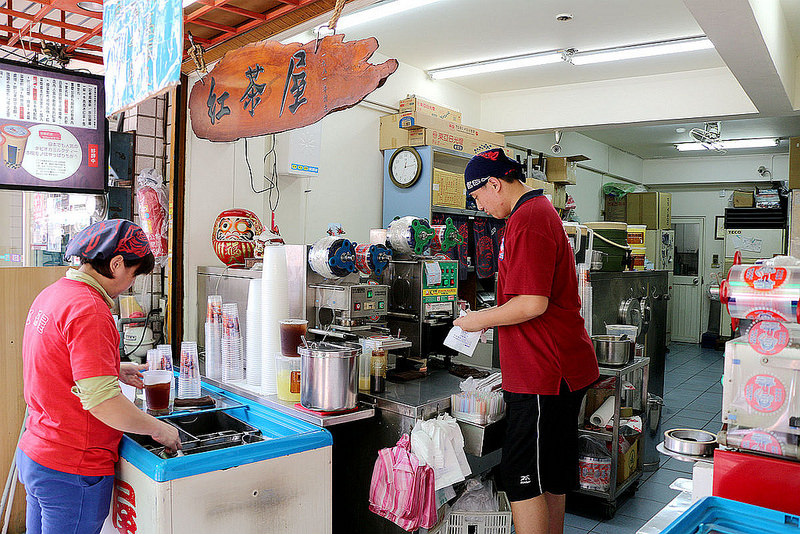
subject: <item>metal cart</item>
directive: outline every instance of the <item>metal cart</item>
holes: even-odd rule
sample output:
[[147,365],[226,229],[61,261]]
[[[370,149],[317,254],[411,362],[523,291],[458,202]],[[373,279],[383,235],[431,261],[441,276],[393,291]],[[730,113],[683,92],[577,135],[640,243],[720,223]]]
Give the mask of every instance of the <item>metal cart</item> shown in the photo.
[[[613,426],[611,431],[598,431],[579,428],[579,435],[587,435],[605,442],[611,442],[611,459],[609,488],[607,492],[581,488],[575,492],[602,499],[603,511],[610,518],[615,514],[617,506],[617,498],[629,489],[635,490],[643,471],[642,466],[643,459],[642,448],[643,435],[639,436],[635,445],[638,449],[636,470],[621,483],[617,484],[617,469],[619,461],[619,451],[618,447],[620,432],[620,419],[619,415],[623,404],[623,394],[628,395],[627,404],[632,407],[635,415],[642,415],[644,429],[647,425],[647,396],[648,378],[650,358],[638,358],[624,367],[600,367],[600,380],[610,377],[616,377],[614,389],[614,411]],[[623,391],[623,380],[633,383],[635,390],[629,393]]]

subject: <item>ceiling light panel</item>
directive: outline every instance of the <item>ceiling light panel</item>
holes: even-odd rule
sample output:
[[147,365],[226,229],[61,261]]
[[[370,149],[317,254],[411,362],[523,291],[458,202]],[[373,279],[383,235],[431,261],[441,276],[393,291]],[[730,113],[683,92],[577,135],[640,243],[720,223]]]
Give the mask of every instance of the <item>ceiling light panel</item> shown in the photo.
[[518,68],[550,64],[558,63],[562,61],[562,56],[560,52],[556,51],[527,55],[479,62],[450,67],[427,70],[429,75],[432,79],[442,79],[486,73]]
[[768,148],[777,146],[779,143],[779,138],[754,138],[750,139],[744,139],[721,141],[710,143],[683,143],[675,144],[675,148],[680,151],[722,150],[750,148]]
[[710,49],[715,48],[707,37],[696,37],[687,39],[617,48],[583,52],[577,52],[572,56],[571,61],[574,65],[581,65],[649,57]]

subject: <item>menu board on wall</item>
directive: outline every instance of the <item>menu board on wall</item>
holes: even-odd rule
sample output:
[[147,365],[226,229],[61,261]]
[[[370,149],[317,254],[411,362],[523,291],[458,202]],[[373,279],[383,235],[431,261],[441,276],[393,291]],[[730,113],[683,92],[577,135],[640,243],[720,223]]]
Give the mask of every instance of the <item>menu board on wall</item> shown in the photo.
[[0,188],[72,192],[104,192],[107,188],[107,123],[103,113],[105,102],[103,77],[57,70],[0,60]]

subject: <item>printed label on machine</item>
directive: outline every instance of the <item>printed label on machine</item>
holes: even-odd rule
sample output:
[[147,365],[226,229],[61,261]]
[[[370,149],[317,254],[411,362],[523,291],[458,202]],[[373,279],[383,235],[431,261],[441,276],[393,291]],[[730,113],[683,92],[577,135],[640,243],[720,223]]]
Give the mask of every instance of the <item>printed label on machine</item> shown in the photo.
[[790,336],[788,330],[781,322],[775,321],[759,321],[752,326],[748,332],[748,341],[751,347],[757,352],[763,355],[771,356],[780,352],[788,345]]
[[425,262],[425,269],[426,285],[437,285],[441,284],[442,280],[442,272],[440,264],[437,262]]
[[453,287],[453,288],[429,289],[423,289],[423,297],[435,296],[456,295],[457,293],[457,288]]
[[757,375],[750,378],[745,385],[744,390],[744,394],[747,404],[752,408],[761,413],[770,413],[779,409],[783,404],[786,398],[786,390],[784,386],[778,378],[770,375]]
[[782,285],[787,280],[787,269],[780,267],[755,265],[746,269],[743,276],[747,285],[757,290],[768,291],[775,289]]

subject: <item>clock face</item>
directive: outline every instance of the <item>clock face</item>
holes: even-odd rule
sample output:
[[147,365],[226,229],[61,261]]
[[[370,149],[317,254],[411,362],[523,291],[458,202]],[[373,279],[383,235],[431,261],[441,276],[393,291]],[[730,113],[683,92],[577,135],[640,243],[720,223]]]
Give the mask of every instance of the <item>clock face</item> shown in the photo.
[[396,152],[391,160],[390,171],[393,180],[399,187],[408,187],[414,183],[419,176],[421,172],[419,156],[411,150],[407,149],[401,149]]

